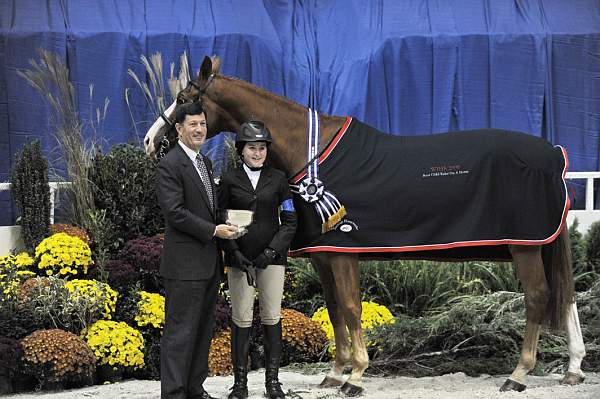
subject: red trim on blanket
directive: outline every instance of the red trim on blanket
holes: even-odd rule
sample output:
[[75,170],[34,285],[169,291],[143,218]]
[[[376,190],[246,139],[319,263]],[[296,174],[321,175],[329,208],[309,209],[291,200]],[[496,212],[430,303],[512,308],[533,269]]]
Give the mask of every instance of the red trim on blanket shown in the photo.
[[509,239],[491,240],[469,241],[440,244],[394,247],[347,247],[323,246],[307,247],[289,251],[289,256],[297,256],[308,253],[319,252],[359,253],[375,253],[398,252],[406,252],[436,250],[440,250],[461,247],[504,245],[544,245],[554,241],[566,226],[567,215],[570,208],[570,200],[568,194],[565,178],[569,164],[568,155],[564,147],[558,146],[561,150],[565,161],[562,177],[565,190],[565,202],[561,222],[556,231],[549,237],[543,240],[527,240]]
[[[327,146],[322,152],[319,157],[319,164],[323,163],[324,160],[330,155],[333,150],[337,145],[347,130],[353,117],[346,117],[346,120],[339,131],[333,138]],[[306,176],[307,172],[306,170],[303,170],[290,179],[293,184],[297,184],[300,180]]]

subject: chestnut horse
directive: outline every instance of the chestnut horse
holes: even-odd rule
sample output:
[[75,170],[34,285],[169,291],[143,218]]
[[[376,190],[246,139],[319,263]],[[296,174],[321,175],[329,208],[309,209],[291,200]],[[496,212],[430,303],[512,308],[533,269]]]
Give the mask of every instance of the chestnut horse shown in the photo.
[[[568,369],[561,382],[568,384],[577,384],[584,380],[584,375],[580,368],[585,352],[574,296],[568,233],[566,227],[552,243],[544,245],[507,245],[524,291],[527,317],[522,349],[518,364],[500,390],[525,390],[525,375],[534,368],[539,335],[543,324],[566,329],[570,359]],[[244,81],[219,75],[220,63],[218,57],[204,58],[199,75],[178,94],[177,103],[202,100],[207,118],[209,137],[224,131],[237,132],[243,122],[253,119],[261,120],[270,128],[273,141],[269,152],[274,165],[291,177],[307,167],[307,108]],[[362,375],[368,365],[368,356],[361,328],[361,302],[357,254],[333,252],[310,253],[311,261],[319,273],[327,306],[335,334],[336,355],[329,372],[322,382],[321,386],[341,386],[342,392],[348,396],[356,396],[362,392]],[[147,154],[154,156],[157,148],[174,146],[177,140],[175,129],[159,119],[147,134],[144,142]],[[319,149],[323,149],[345,122],[345,117],[321,115]],[[346,364],[353,366],[349,378],[344,382],[342,375]],[[542,257],[542,249],[551,255]]]

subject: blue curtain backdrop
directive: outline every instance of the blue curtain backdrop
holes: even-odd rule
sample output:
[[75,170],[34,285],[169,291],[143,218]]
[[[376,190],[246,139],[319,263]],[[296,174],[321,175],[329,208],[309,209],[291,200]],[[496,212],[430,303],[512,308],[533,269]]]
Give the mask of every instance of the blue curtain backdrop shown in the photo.
[[[179,57],[185,50],[190,57],[192,71],[196,72],[204,55],[221,55],[223,73],[239,77],[325,113],[355,116],[385,132],[400,135],[420,135],[459,129],[490,127],[520,130],[567,147],[572,171],[598,171],[600,118],[600,0],[374,0],[367,2],[363,0],[119,0],[1,0],[0,5],[0,181],[8,181],[15,154],[26,141],[39,137],[53,165],[61,168],[50,121],[50,107],[16,72],[29,67],[29,59],[39,59],[36,49],[41,48],[60,54],[69,68],[82,121],[87,121],[107,97],[111,101],[101,133],[106,145],[123,142],[139,142],[152,121],[146,102],[127,70],[146,76],[139,56],[161,52],[166,76],[169,63],[179,64]],[[9,193],[0,193],[0,224],[13,224]],[[129,89],[134,125],[125,102],[125,90]],[[89,84],[94,84],[93,100],[89,95]],[[222,137],[209,144],[216,147]]]

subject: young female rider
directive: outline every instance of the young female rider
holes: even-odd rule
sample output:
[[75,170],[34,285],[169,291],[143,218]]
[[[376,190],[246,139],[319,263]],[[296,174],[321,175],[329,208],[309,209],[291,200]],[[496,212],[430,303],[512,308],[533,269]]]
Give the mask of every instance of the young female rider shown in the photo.
[[283,172],[265,165],[271,137],[269,130],[261,121],[251,121],[242,124],[236,138],[236,148],[241,160],[241,167],[230,171],[221,176],[218,191],[219,206],[224,209],[241,209],[254,211],[254,218],[246,234],[234,241],[229,241],[224,244],[226,252],[226,264],[230,267],[227,274],[232,307],[232,326],[231,353],[234,370],[234,384],[228,399],[244,399],[248,397],[247,380],[249,343],[253,314],[255,290],[251,276],[255,274],[260,306],[260,317],[263,329],[266,376],[265,384],[267,397],[271,399],[285,399],[278,376],[281,353],[281,331],[280,312],[288,247],[296,229],[296,217],[286,176]]

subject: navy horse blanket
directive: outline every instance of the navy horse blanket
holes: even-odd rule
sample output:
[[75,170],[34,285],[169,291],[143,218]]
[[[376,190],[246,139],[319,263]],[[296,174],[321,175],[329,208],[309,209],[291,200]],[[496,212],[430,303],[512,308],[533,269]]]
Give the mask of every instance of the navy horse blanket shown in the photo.
[[[359,253],[362,257],[453,260],[458,259],[486,259],[509,260],[508,244],[539,245],[553,241],[564,228],[569,206],[565,177],[568,165],[566,152],[561,146],[553,146],[544,139],[522,133],[493,129],[472,130],[424,136],[394,136],[385,134],[355,119],[347,118],[346,123],[319,156],[319,177],[328,191],[332,192],[346,209],[347,215],[331,231],[321,234],[321,221],[314,206],[294,194],[294,202],[299,218],[298,230],[290,249],[291,255],[305,255],[311,252],[336,252]],[[290,182],[296,183],[304,177],[305,171],[293,177]]]

